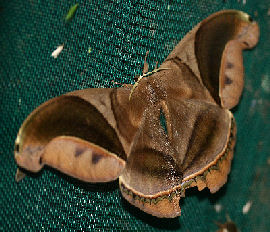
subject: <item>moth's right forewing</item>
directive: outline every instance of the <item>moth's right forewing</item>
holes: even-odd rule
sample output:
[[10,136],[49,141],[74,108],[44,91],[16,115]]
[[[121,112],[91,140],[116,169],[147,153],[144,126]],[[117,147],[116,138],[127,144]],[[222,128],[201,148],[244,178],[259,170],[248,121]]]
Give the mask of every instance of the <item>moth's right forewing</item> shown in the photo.
[[243,79],[244,73],[242,55],[242,50],[251,48],[257,44],[259,36],[259,29],[257,23],[252,21],[250,17],[246,13],[235,10],[224,10],[211,15],[201,22],[184,37],[170,54],[161,66],[161,68],[166,66],[166,63],[171,60],[178,60],[184,63],[191,69],[203,86],[205,86],[217,104],[225,108],[229,109],[237,105],[243,89]]

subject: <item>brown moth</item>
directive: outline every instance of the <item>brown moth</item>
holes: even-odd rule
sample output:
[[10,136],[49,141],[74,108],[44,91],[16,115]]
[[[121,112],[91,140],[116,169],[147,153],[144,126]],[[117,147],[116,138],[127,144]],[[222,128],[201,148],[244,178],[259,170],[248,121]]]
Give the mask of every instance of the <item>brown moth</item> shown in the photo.
[[[121,192],[125,199],[142,210],[154,216],[172,218],[180,215],[179,199],[184,195],[185,189],[196,186],[200,191],[206,187],[213,193],[217,191],[226,183],[231,163],[235,141],[236,127],[234,118],[229,109],[237,105],[243,89],[243,65],[242,50],[254,47],[258,41],[259,33],[258,25],[244,12],[233,10],[226,10],[215,13],[201,22],[181,40],[156,72],[141,79],[136,88],[128,87],[105,89],[85,89],[66,94],[47,101],[32,112],[23,123],[18,133],[15,145],[15,159],[19,166],[30,171],[39,172],[45,164],[51,166],[66,174],[86,182],[108,182],[118,178]],[[18,179],[23,178],[20,170],[17,174]]]

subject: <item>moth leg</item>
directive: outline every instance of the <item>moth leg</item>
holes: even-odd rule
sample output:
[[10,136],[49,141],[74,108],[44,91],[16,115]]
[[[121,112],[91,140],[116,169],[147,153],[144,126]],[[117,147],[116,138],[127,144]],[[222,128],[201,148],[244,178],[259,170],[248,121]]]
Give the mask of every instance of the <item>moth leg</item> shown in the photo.
[[17,168],[15,176],[15,181],[18,182],[25,178],[26,175],[23,171],[18,168]]
[[158,61],[156,61],[155,68],[156,71],[158,68]]
[[150,51],[147,51],[144,59],[144,63],[142,75],[136,75],[134,78],[135,82],[138,82],[139,78],[142,78],[143,75],[147,73],[148,73],[149,69],[149,64],[147,63],[147,59],[149,52]]
[[149,69],[149,64],[147,62],[147,58],[149,54],[149,51],[147,51],[145,56],[144,61],[143,74],[144,74],[148,73]]

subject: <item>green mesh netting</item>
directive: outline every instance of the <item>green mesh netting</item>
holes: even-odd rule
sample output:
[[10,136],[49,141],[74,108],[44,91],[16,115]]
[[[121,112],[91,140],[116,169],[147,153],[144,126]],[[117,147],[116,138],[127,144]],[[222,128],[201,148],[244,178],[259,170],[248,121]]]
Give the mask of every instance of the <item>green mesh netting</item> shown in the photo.
[[[167,230],[172,231],[214,231],[218,228],[214,222],[225,222],[227,213],[242,231],[270,231],[270,166],[269,161],[270,151],[269,147],[270,135],[270,31],[269,0],[225,1],[220,0],[196,1],[187,0],[179,1],[145,1],[78,1],[79,7],[75,16],[69,24],[65,24],[64,18],[70,7],[77,1],[41,1],[37,0],[19,1],[0,1],[0,87],[1,91],[0,166],[0,231],[147,231]],[[116,86],[115,82],[132,84],[134,75],[141,74],[145,52],[150,49],[149,61],[151,70],[157,60],[161,63],[181,38],[195,25],[210,14],[222,9],[239,9],[251,14],[259,23],[261,31],[260,41],[257,48],[244,54],[246,75],[245,87],[241,102],[234,111],[238,127],[237,144],[231,172],[228,182],[218,193],[211,195],[207,189],[201,192],[192,189],[186,192],[186,198],[181,200],[182,216],[175,219],[158,219],[144,213],[123,200],[120,194],[117,182],[96,185],[81,183],[47,167],[39,174],[28,177],[18,184],[13,180],[17,168],[13,156],[13,147],[17,132],[22,122],[33,109],[46,100],[69,91],[91,87],[109,87]],[[57,59],[51,58],[51,53],[59,45],[64,43],[64,49]],[[252,201],[251,209],[245,216],[242,212],[242,208],[248,201]],[[214,204],[219,204],[223,207],[220,212],[216,212]]]

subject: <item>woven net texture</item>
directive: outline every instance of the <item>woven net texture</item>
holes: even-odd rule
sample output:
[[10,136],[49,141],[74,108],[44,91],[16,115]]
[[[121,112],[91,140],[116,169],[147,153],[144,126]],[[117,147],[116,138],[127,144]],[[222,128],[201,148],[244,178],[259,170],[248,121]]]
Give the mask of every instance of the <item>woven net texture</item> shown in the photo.
[[[216,231],[218,227],[215,222],[225,223],[227,214],[241,231],[270,231],[270,145],[270,42],[270,1],[258,0],[237,1],[231,0],[224,1],[206,0],[196,1],[192,0],[170,1],[153,0],[125,1],[41,1],[37,0],[15,1],[0,1],[0,106],[1,110],[0,145],[0,231],[191,231]],[[238,126],[237,143],[231,172],[226,185],[217,194],[212,194],[206,189],[200,192],[195,189],[187,190],[185,198],[180,200],[182,216],[174,219],[159,219],[149,215],[132,206],[122,198],[117,181],[106,184],[94,184],[82,183],[46,166],[40,173],[29,176],[17,184],[14,179],[17,168],[13,152],[16,135],[21,124],[28,114],[39,105],[49,99],[67,92],[87,88],[118,87],[117,83],[134,83],[134,76],[141,74],[146,51],[150,51],[148,61],[152,71],[156,61],[162,62],[184,35],[199,22],[210,14],[223,9],[238,9],[247,12],[259,23],[261,33],[259,45],[253,50],[244,52],[245,78],[245,86],[240,104],[233,110]],[[72,20],[67,24],[64,19],[71,6],[78,2],[78,9]],[[50,55],[60,44],[64,44],[64,48],[56,60]],[[248,202],[252,203],[249,211],[243,215],[243,207]]]

